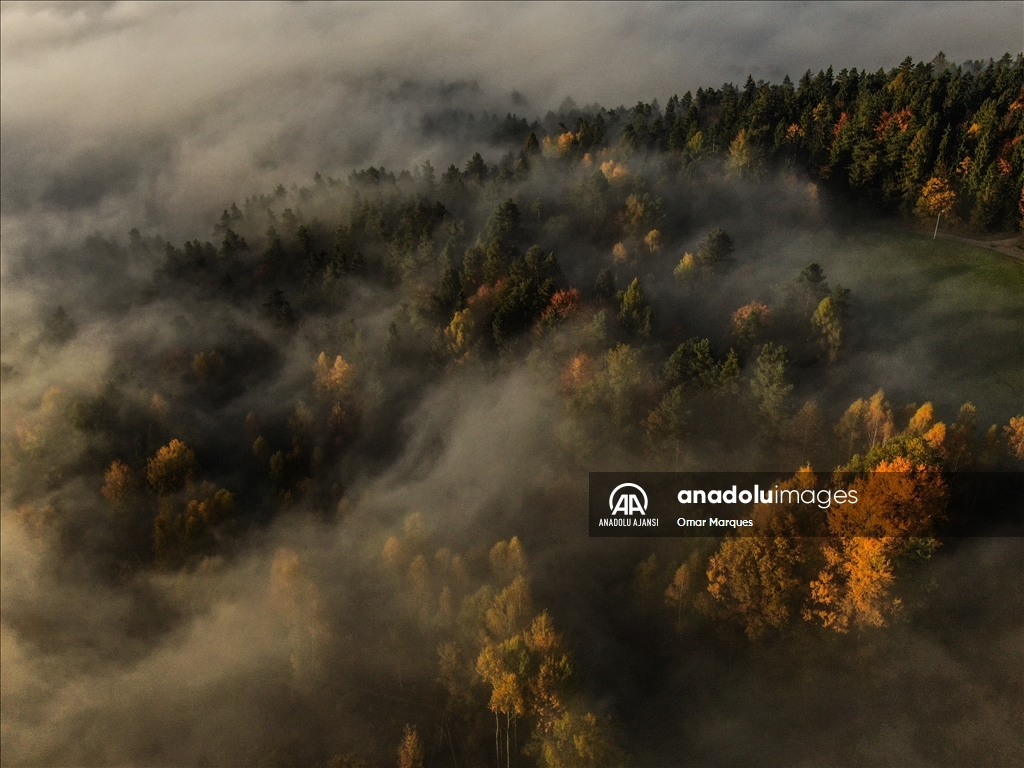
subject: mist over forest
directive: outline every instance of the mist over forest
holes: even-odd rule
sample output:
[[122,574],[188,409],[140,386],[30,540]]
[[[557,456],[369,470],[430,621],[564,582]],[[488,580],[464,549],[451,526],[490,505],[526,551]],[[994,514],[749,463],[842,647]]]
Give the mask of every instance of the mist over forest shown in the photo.
[[[1024,764],[1024,551],[969,478],[1024,472],[1024,61],[1020,4],[803,5],[509,6],[389,6],[55,4],[3,5],[0,495],[0,760],[5,765],[471,766],[1010,765]],[[860,512],[757,504],[758,535],[605,540],[587,536],[588,473],[606,471],[770,471],[786,489],[845,482],[868,499]]]

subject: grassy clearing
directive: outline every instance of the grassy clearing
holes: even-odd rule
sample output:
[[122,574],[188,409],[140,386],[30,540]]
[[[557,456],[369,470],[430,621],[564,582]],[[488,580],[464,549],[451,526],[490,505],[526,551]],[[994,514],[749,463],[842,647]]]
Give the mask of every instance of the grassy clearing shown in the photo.
[[[952,419],[961,404],[971,400],[978,408],[981,428],[993,422],[1006,423],[1009,417],[1024,410],[1024,263],[968,244],[911,233],[873,232],[835,242],[812,259],[822,262],[830,279],[853,289],[854,303],[846,357],[811,384],[811,390],[798,393],[804,396],[824,395],[824,402],[848,402],[883,387],[895,406],[931,400],[943,419]],[[807,244],[797,250],[808,255]]]

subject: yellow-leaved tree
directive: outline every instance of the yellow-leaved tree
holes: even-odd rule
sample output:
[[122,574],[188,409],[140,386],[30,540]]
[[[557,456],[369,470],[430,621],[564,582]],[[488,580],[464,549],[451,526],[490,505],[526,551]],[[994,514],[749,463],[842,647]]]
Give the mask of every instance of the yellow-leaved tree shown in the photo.
[[166,445],[159,449],[154,457],[147,461],[147,479],[153,490],[160,495],[166,495],[177,491],[184,487],[186,483],[192,480],[197,468],[194,452],[182,441],[177,439],[173,439]]
[[346,361],[338,354],[332,364],[325,353],[321,351],[313,367],[314,377],[314,386],[318,393],[330,396],[336,399],[340,399],[349,391],[354,373],[353,366]]
[[915,208],[915,212],[920,218],[927,219],[936,218],[936,228],[941,217],[945,216],[948,221],[955,221],[955,215],[956,193],[945,178],[937,177],[931,177],[925,184],[922,189]]
[[850,487],[850,493],[856,492],[857,503],[832,504],[828,513],[828,525],[832,538],[822,548],[825,565],[810,585],[811,595],[803,615],[806,620],[819,622],[826,628],[845,634],[851,627],[862,628],[886,626],[889,617],[901,608],[901,600],[892,594],[897,559],[909,552],[928,555],[939,545],[930,536],[935,521],[942,515],[947,497],[947,489],[938,467],[915,463],[902,455],[879,462],[870,473],[856,479]]

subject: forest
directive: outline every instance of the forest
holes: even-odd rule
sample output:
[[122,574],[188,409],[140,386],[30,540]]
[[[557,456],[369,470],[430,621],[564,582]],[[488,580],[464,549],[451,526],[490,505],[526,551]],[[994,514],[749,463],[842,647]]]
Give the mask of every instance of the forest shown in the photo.
[[[53,284],[53,299],[28,322],[3,325],[2,473],[4,581],[3,644],[29,670],[5,678],[4,765],[110,764],[358,767],[879,764],[1021,764],[1024,575],[1017,506],[1009,532],[971,492],[973,474],[1020,478],[1024,468],[1024,263],[933,234],[1004,240],[1024,230],[1024,56],[955,64],[942,56],[874,72],[833,68],[772,84],[752,80],[621,108],[573,104],[537,117],[440,110],[422,117],[420,131],[459,137],[466,151],[461,165],[358,168],[337,179],[326,172],[241,194],[186,242],[169,242],[142,225],[126,233],[97,233],[75,248],[7,274],[4,281]],[[771,471],[786,488],[843,477],[867,499],[858,512],[757,504],[759,532],[677,539],[589,539],[585,526],[590,471]]]

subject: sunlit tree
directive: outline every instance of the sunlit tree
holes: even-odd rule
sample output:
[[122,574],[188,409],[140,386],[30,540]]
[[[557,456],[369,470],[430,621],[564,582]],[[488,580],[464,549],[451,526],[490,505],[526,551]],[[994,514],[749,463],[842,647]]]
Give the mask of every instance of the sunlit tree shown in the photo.
[[172,493],[181,489],[194,477],[197,467],[195,456],[192,450],[181,440],[173,439],[165,446],[159,449],[155,456],[147,461],[147,480],[154,491],[161,495]]

